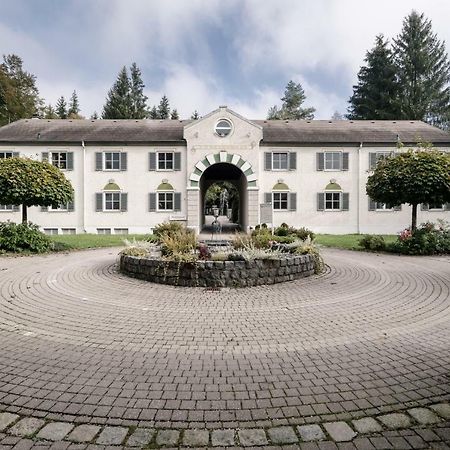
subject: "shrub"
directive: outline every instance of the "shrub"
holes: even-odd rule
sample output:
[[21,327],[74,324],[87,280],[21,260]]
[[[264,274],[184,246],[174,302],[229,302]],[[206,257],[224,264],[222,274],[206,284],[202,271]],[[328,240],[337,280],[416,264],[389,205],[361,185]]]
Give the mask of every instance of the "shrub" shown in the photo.
[[314,273],[317,274],[321,273],[324,269],[325,265],[322,257],[318,248],[312,239],[308,237],[304,240],[300,242],[295,251],[296,254],[302,254],[300,255],[309,254],[313,257],[314,267]]
[[246,245],[242,249],[235,250],[229,255],[228,259],[234,261],[249,261],[257,259],[274,259],[278,258],[282,256],[282,252],[278,250],[274,250],[266,248],[260,248],[256,247],[254,243],[250,243],[252,244]]
[[212,253],[211,256],[211,260],[214,261],[225,261],[229,260],[230,252],[220,251],[221,252]]
[[[252,241],[252,236],[248,235],[244,233],[236,233],[233,239],[232,243],[232,247],[235,249],[240,249],[244,247],[246,245],[250,245]],[[257,232],[255,229],[252,234]]]
[[186,254],[190,254],[195,253],[195,249],[197,248],[197,238],[194,232],[184,227],[183,227],[178,231],[171,232],[167,234],[162,234],[160,238],[161,244],[161,252],[163,256],[173,256],[179,258],[180,255]]
[[198,253],[199,251],[198,258],[201,260],[206,260],[210,259],[211,255],[211,251],[210,250],[206,244],[201,243],[198,247]]
[[160,239],[164,236],[168,236],[181,232],[185,229],[185,227],[182,223],[178,222],[164,222],[159,224],[153,229],[153,233],[156,237]]
[[274,234],[277,236],[288,236],[289,234],[289,229],[288,227],[280,226],[275,229]]
[[312,231],[304,227],[302,227],[298,229],[294,229],[294,231],[292,234],[296,235],[298,238],[302,240],[306,240],[308,238],[312,240],[316,239],[315,238],[315,233]]
[[125,239],[124,241],[126,248],[120,252],[123,255],[140,257],[144,257],[148,256],[152,248],[154,248],[154,245],[146,240],[139,241],[134,238],[131,240]]
[[362,247],[367,250],[374,251],[382,251],[386,249],[386,244],[384,239],[383,236],[375,235],[366,235],[358,241],[358,245]]
[[5,252],[20,252],[27,251],[35,253],[41,253],[49,251],[53,248],[51,239],[46,235],[40,231],[38,226],[30,222],[18,224],[9,221],[0,223],[0,251]]

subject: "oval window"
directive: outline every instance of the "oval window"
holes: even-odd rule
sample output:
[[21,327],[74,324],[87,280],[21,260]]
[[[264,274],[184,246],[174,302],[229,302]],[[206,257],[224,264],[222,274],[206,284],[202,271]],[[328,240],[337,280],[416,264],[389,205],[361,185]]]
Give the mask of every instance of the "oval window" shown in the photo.
[[232,127],[231,122],[227,121],[229,120],[221,119],[217,124],[215,128],[216,133],[221,137],[225,137],[231,133]]

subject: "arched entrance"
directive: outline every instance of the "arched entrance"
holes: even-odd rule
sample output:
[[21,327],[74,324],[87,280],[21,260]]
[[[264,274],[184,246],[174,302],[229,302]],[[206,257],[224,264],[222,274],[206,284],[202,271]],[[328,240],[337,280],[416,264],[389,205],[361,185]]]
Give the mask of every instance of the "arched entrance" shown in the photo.
[[[208,216],[206,195],[209,189],[217,184],[221,185],[228,183],[236,189],[238,199],[234,201],[232,207],[234,210],[231,215],[231,221],[229,222],[225,219],[221,219],[229,224],[228,231],[242,230],[246,230],[248,225],[248,217],[247,178],[241,169],[229,163],[217,163],[208,167],[203,173],[199,181],[200,195],[201,219],[200,225],[201,229],[206,225],[210,225],[205,217]],[[236,226],[232,226],[231,223],[235,223]]]

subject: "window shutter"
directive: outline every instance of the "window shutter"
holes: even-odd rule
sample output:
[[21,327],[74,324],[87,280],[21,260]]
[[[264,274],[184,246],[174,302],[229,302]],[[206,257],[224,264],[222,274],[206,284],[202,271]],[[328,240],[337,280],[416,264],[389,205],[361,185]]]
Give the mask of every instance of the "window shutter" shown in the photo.
[[272,170],[272,153],[270,152],[265,152],[264,155],[264,170],[268,171]]
[[[103,211],[103,194],[101,193],[97,193],[95,194],[96,202],[96,211]],[[101,153],[100,154],[101,156]]]
[[318,153],[316,153],[316,170],[319,171],[323,171],[324,169],[324,153],[322,152]]
[[292,211],[296,211],[297,209],[297,193],[291,193],[293,192],[289,193],[289,210]]
[[369,205],[368,210],[371,211],[375,211],[376,209],[376,202],[374,201],[369,197]]
[[126,193],[121,193],[120,196],[120,209],[122,212],[126,212],[127,211],[128,203],[128,194]]
[[377,160],[377,154],[373,152],[370,152],[369,155],[369,170],[373,170],[376,168]]
[[20,206],[18,205],[13,205],[13,212],[18,212],[20,210]]
[[350,210],[349,209],[349,193],[342,193],[341,196],[342,205],[341,210],[346,211]]
[[174,211],[181,211],[181,193],[174,193]]
[[325,207],[325,193],[317,193],[317,210],[320,211],[324,211]]
[[174,170],[176,171],[180,171],[181,169],[181,153],[179,152],[175,152],[174,155]]
[[350,170],[349,169],[349,153],[347,152],[343,152],[342,155],[342,159],[341,170],[346,171]]
[[446,203],[444,206],[444,208],[446,211],[450,211],[450,203]]
[[49,153],[47,152],[42,152],[42,161],[44,162],[48,162],[49,160]]
[[12,155],[14,157],[19,157],[20,155],[20,153],[18,152],[13,152]]
[[73,212],[74,210],[74,199],[68,203],[67,208],[69,212]]
[[73,156],[73,152],[68,152],[67,154],[67,158],[66,169],[69,170],[73,170],[73,160],[74,162]]
[[149,170],[151,171],[155,171],[156,169],[156,153],[154,152],[150,152],[149,155]]
[[157,202],[156,199],[157,194],[155,193],[150,193],[149,196],[149,211],[156,211]]
[[47,212],[48,211],[48,207],[46,206],[41,206],[41,212]]
[[127,154],[126,152],[122,152],[121,154],[120,152],[120,170],[122,171],[126,171],[127,169]]
[[265,193],[264,195],[264,199],[265,203],[272,203],[272,193],[268,192],[270,193]]
[[296,170],[297,168],[297,152],[290,152],[289,155],[289,170]]
[[424,211],[428,211],[429,209],[429,205],[425,203],[421,204],[421,210]]
[[102,171],[103,169],[103,156],[102,152],[96,152],[95,155],[95,170],[98,171]]

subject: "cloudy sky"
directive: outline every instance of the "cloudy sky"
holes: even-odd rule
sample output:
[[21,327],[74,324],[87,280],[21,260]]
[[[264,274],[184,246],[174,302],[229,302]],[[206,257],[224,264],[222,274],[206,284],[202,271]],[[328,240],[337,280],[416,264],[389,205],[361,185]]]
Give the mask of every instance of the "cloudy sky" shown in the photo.
[[223,104],[250,118],[265,118],[269,106],[278,103],[288,80],[301,82],[306,92],[308,105],[317,108],[316,118],[329,119],[334,111],[345,113],[356,75],[367,50],[373,46],[375,37],[379,32],[392,39],[400,32],[403,18],[414,8],[432,20],[434,30],[443,41],[450,42],[450,1],[444,0],[221,0],[1,0],[0,31],[0,50],[2,54],[15,53],[22,57],[26,69],[36,75],[41,95],[53,105],[61,94],[68,97],[75,88],[78,92],[83,114],[89,117],[94,110],[101,112],[106,93],[114,81],[120,68],[135,61],[142,70],[147,93],[151,104],[158,103],[163,92],[168,96],[172,106],[178,109],[182,118],[188,118],[195,108],[203,115]]

